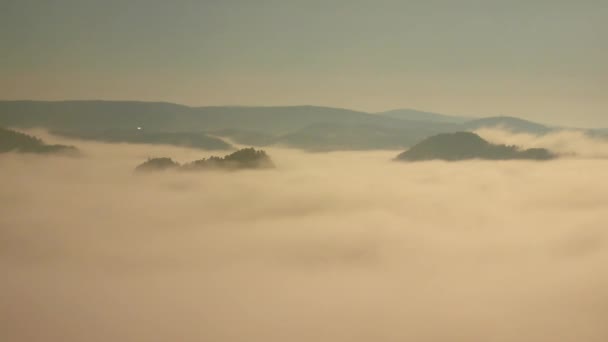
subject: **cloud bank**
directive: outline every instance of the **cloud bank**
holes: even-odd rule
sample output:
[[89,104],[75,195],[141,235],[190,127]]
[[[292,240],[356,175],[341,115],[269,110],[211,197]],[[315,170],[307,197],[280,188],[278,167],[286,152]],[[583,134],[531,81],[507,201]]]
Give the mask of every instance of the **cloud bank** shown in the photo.
[[[453,341],[606,341],[608,337],[608,252],[606,223],[608,204],[608,160],[571,157],[549,162],[508,161],[398,163],[389,161],[396,152],[347,152],[315,154],[279,149],[268,150],[278,169],[236,172],[170,173],[136,177],[132,169],[148,156],[169,156],[181,162],[208,156],[199,151],[160,146],[118,145],[71,141],[86,153],[82,159],[3,154],[0,190],[0,268],[4,278],[0,285],[0,339],[7,341]],[[565,145],[564,151],[581,149]],[[509,141],[524,141],[520,135]]]
[[573,158],[608,158],[608,139],[590,136],[579,130],[562,130],[549,133],[542,135],[538,135],[523,133],[514,133],[507,130],[492,128],[483,128],[476,131],[476,133],[491,142],[502,144],[515,145],[527,148],[546,148],[564,157]]

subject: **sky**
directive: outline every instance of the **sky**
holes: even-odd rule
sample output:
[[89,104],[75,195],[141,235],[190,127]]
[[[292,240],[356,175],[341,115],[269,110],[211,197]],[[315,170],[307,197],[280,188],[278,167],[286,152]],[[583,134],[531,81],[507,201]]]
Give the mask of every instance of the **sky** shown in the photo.
[[455,1],[368,1],[348,0],[320,1],[228,0],[218,1],[104,0],[0,0],[0,99],[102,99],[166,101],[196,106],[211,105],[292,105],[307,104],[341,107],[373,112],[399,108],[408,108],[468,116],[509,115],[550,123],[586,127],[608,127],[608,64],[608,4],[605,0]]

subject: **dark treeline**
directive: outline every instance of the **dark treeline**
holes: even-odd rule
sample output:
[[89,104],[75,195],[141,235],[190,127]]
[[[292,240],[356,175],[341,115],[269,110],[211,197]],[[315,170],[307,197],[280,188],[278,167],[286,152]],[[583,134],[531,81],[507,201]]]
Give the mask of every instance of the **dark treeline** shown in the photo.
[[131,129],[111,130],[94,130],[74,131],[52,130],[52,134],[79,139],[115,143],[161,144],[210,150],[230,150],[235,148],[233,146],[219,138],[211,136],[202,132],[149,132],[135,127]]
[[151,158],[138,166],[134,169],[139,172],[158,171],[170,170],[191,171],[215,169],[235,170],[246,169],[274,168],[274,164],[266,152],[262,150],[257,150],[253,148],[244,148],[223,157],[212,156],[180,165],[180,164],[167,157]]
[[404,161],[445,160],[453,161],[473,159],[502,160],[527,159],[534,160],[549,160],[557,157],[548,150],[540,148],[526,149],[522,150],[516,146],[506,145],[492,144],[486,141],[474,133],[466,132],[440,134],[429,138],[417,144],[410,149],[398,155],[395,160]]
[[0,153],[10,152],[27,153],[38,153],[42,154],[47,153],[66,153],[73,154],[77,152],[76,148],[72,146],[60,145],[50,145],[45,143],[40,138],[12,130],[0,127]]

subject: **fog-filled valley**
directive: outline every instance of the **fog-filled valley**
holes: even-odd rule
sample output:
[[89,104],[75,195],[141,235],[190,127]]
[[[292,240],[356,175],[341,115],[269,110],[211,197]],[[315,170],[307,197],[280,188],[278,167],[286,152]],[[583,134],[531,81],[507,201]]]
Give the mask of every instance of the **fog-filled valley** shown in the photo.
[[526,148],[545,147],[561,155],[550,161],[480,161],[403,163],[392,161],[399,150],[314,153],[276,147],[265,148],[276,167],[271,169],[187,173],[171,171],[140,175],[133,169],[147,158],[168,156],[181,163],[208,157],[214,153],[184,147],[83,141],[53,136],[41,130],[27,131],[51,143],[79,147],[81,157],[8,153],[0,155],[0,240],[1,296],[0,338],[7,341],[484,341],[606,341],[608,337],[608,252],[606,224],[608,184],[603,180],[608,172],[608,142],[576,132],[557,132],[540,136],[485,128],[476,132],[492,143],[515,144]]
[[128,0],[0,0],[0,342],[608,342],[608,39],[607,1],[356,0],[314,1],[307,0],[153,1]]

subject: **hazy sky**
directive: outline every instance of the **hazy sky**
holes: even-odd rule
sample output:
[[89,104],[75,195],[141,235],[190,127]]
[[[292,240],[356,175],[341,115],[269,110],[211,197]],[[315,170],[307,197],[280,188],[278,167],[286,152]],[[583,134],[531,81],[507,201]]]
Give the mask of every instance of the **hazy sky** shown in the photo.
[[161,100],[193,105],[268,105],[315,104],[374,111],[404,107],[455,114],[484,115],[506,114],[556,123],[589,126],[608,126],[608,65],[608,4],[605,0],[479,1],[366,1],[348,0],[304,1],[220,0],[216,1],[106,0],[0,0],[0,99],[118,99]]

